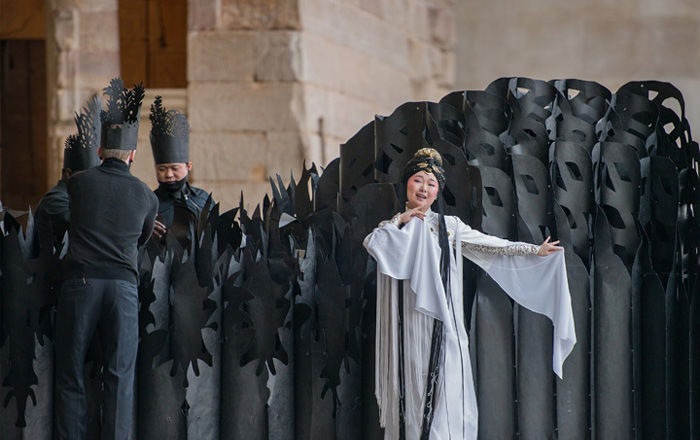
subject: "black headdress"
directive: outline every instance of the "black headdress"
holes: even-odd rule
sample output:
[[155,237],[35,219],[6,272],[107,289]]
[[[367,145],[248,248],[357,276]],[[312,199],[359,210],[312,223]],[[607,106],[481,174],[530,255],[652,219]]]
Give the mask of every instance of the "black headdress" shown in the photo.
[[103,149],[135,150],[137,145],[140,112],[141,104],[145,94],[142,84],[136,84],[132,90],[124,88],[123,81],[119,78],[113,78],[109,86],[104,89],[104,93],[108,96],[107,109],[102,111],[100,117],[102,123],[100,144]]
[[162,96],[156,96],[155,101],[151,106],[150,118],[152,125],[150,136],[150,140],[155,164],[172,163],[185,163],[189,162],[189,124],[186,117],[177,110],[166,110],[162,105]]
[[63,168],[73,171],[81,171],[98,165],[100,162],[97,151],[101,127],[100,114],[102,104],[99,95],[93,95],[82,109],[80,114],[75,114],[74,118],[77,128],[77,134],[73,134],[69,135],[65,142],[63,164]]
[[428,173],[432,173],[436,178],[438,180],[440,191],[444,190],[445,182],[445,172],[442,166],[442,159],[439,153],[433,148],[426,147],[418,150],[404,168],[403,177],[403,183],[405,184],[412,175],[420,171],[424,171]]

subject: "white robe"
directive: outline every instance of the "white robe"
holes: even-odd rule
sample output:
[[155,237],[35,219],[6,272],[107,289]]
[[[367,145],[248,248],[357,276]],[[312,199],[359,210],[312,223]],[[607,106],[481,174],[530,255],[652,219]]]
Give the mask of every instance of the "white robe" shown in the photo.
[[403,312],[404,320],[403,327],[406,439],[416,439],[420,437],[434,318],[442,320],[444,330],[444,346],[430,435],[431,440],[477,439],[478,415],[463,309],[462,284],[462,265],[455,255],[458,243],[463,255],[481,267],[520,305],[549,317],[554,324],[553,371],[562,377],[562,365],[576,342],[573,317],[563,252],[556,252],[546,257],[535,256],[538,246],[493,237],[472,229],[455,217],[445,216],[450,246],[450,299],[446,296],[439,273],[440,249],[438,242],[438,215],[429,210],[424,221],[414,218],[400,229],[390,221],[383,222],[365,238],[364,245],[377,262],[377,287],[375,392],[380,412],[380,425],[385,428],[385,440],[399,439],[398,325],[397,320],[399,282],[404,282]]

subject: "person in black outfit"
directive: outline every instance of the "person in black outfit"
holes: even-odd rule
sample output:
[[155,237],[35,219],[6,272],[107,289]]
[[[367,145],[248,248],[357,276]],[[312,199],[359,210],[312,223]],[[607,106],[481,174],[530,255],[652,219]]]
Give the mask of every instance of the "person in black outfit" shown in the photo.
[[[155,239],[161,239],[171,228],[173,234],[182,242],[186,241],[190,221],[194,220],[200,213],[204,207],[210,194],[203,190],[189,184],[188,177],[192,167],[192,163],[189,158],[189,124],[185,116],[176,110],[166,110],[162,105],[162,97],[158,95],[151,107],[150,119],[152,123],[150,139],[155,165],[155,171],[159,186],[155,191],[159,204],[159,217],[156,221],[154,231]],[[175,207],[178,203],[186,209],[182,211],[187,213],[186,218],[176,219]]]
[[86,351],[95,331],[100,338],[104,355],[104,398],[101,435],[103,439],[127,439],[131,432],[133,400],[134,372],[138,341],[137,247],[144,244],[151,235],[157,208],[157,199],[147,186],[128,171],[135,154],[140,107],[144,92],[139,84],[131,90],[124,89],[121,79],[114,79],[105,91],[109,98],[106,111],[101,112],[102,127],[99,154],[104,160],[101,165],[74,175],[67,181],[70,209],[69,247],[64,263],[64,279],[58,301],[55,328],[56,372],[55,377],[56,439],[84,439],[86,430],[86,401],[83,377]]
[[97,166],[100,162],[97,151],[101,125],[99,114],[101,107],[101,99],[95,94],[83,109],[80,115],[76,114],[74,119],[79,133],[68,136],[65,143],[62,173],[61,180],[44,195],[37,206],[36,219],[41,243],[60,247],[69,225],[69,201],[66,184],[72,174]]

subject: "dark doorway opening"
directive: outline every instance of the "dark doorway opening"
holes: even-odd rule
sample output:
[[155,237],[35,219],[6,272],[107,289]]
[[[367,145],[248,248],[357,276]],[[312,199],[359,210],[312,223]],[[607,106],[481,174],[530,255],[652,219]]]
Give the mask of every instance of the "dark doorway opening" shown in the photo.
[[0,195],[3,206],[19,210],[26,210],[30,205],[34,208],[48,188],[47,175],[47,144],[46,71],[46,57],[45,40],[31,39],[23,40],[0,40],[0,153],[0,174],[1,178]]

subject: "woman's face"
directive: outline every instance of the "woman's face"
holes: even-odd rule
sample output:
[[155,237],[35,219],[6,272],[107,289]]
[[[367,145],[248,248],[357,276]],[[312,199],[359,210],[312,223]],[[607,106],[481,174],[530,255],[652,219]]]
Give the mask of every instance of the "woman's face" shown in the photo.
[[408,209],[420,208],[418,209],[425,213],[435,200],[439,191],[439,184],[436,178],[432,173],[428,173],[424,171],[420,171],[409,177],[406,189],[407,193]]

